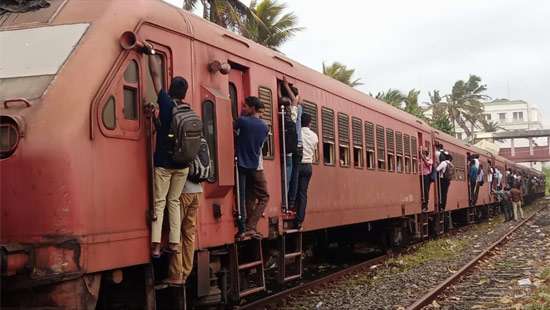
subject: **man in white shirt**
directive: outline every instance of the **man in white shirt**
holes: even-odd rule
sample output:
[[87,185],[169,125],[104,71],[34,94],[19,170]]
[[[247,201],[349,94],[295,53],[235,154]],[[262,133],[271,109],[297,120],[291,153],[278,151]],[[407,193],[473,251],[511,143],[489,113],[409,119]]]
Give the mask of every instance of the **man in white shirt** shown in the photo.
[[296,228],[300,229],[305,218],[305,212],[307,204],[307,193],[309,184],[312,174],[312,167],[318,144],[318,135],[309,128],[312,119],[311,115],[304,113],[301,117],[301,131],[303,150],[303,154],[301,162],[298,167],[298,187],[296,201],[296,213],[295,224]]

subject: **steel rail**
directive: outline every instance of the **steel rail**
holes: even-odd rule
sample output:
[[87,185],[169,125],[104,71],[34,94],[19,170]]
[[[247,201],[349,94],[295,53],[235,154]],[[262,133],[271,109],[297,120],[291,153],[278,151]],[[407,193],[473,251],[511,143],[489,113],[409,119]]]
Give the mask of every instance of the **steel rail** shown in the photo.
[[493,243],[481,253],[462,267],[462,268],[436,287],[431,290],[423,296],[413,304],[407,307],[407,310],[415,310],[420,309],[425,306],[429,304],[443,291],[449,286],[460,278],[480,260],[489,254],[494,248],[503,243],[507,240],[510,235],[511,235],[533,217],[541,211],[547,207],[547,204],[534,212],[515,226],[508,232],[503,236],[495,242]]
[[387,259],[388,259],[389,255],[381,255],[381,256],[362,262],[344,269],[314,280],[309,282],[303,283],[266,297],[244,305],[233,308],[234,309],[259,309],[275,302],[295,293],[318,286],[337,279],[349,274],[353,273],[359,270],[367,268],[382,262]]

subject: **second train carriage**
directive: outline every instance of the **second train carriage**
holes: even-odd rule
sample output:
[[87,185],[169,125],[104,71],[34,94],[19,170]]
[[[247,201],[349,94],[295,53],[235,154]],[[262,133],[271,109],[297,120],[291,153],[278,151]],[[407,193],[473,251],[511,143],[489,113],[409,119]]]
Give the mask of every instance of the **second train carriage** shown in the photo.
[[[484,166],[490,159],[502,172],[510,166],[531,176],[540,174],[475,148],[430,127],[421,120],[363,94],[262,46],[160,1],[104,1],[52,0],[49,8],[29,13],[8,13],[0,18],[0,34],[13,39],[10,43],[15,68],[2,76],[2,101],[0,122],[7,142],[1,149],[1,254],[3,302],[9,305],[45,305],[88,308],[115,302],[124,290],[147,293],[132,301],[153,306],[147,214],[150,207],[147,123],[141,108],[145,103],[156,100],[144,55],[129,47],[143,39],[152,43],[163,59],[165,86],[175,74],[188,78],[190,90],[186,99],[205,121],[204,133],[212,151],[214,171],[211,181],[205,185],[199,212],[195,275],[190,285],[201,303],[216,303],[233,301],[265,290],[264,261],[274,248],[280,252],[279,280],[283,282],[301,277],[302,234],[309,235],[371,223],[399,231],[406,222],[416,237],[426,236],[429,227],[440,222],[443,214],[437,212],[437,191],[431,186],[429,213],[421,213],[421,191],[418,152],[422,146],[432,149],[439,142],[453,155],[457,171],[449,193],[447,211],[476,210],[468,205],[466,152],[479,153]],[[267,238],[262,242],[235,242],[235,182],[232,120],[238,115],[244,96],[257,95],[267,107],[262,117],[270,127],[271,133],[263,151],[265,170],[271,199],[257,229]],[[304,231],[293,231],[284,224],[290,219],[282,210],[280,131],[277,93],[284,76],[301,91],[305,111],[313,116],[313,129],[319,136],[319,160],[314,166]],[[48,67],[31,62],[32,71],[21,70],[26,59],[16,57],[20,50],[37,57]],[[480,191],[478,205],[488,205],[494,203],[486,185]],[[212,62],[228,63],[232,70],[227,74],[210,70]],[[121,34],[132,30],[138,37],[122,37],[125,49],[120,46]],[[118,287],[114,280],[121,270],[124,275]],[[285,254],[296,263],[287,267]],[[531,194],[540,194],[544,189],[539,187]]]

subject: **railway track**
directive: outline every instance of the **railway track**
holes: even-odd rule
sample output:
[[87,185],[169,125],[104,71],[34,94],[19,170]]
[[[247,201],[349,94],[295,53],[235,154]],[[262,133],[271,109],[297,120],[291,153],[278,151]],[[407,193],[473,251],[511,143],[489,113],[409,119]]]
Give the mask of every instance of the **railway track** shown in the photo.
[[522,221],[506,234],[483,251],[458,271],[407,308],[408,310],[425,309],[523,309],[517,301],[523,297],[527,296],[534,287],[533,283],[538,268],[550,266],[550,208],[544,206]]
[[[302,292],[323,286],[347,275],[359,273],[364,270],[366,270],[375,265],[381,264],[393,255],[383,255],[329,274],[308,282],[302,283],[249,303],[235,307],[234,309],[275,309],[286,303],[285,300],[292,295],[300,295]],[[414,304],[409,307],[409,309],[419,309],[429,304],[436,299],[438,295],[462,274],[468,270],[478,261],[491,252],[490,248],[493,249],[503,242],[515,231],[528,222],[531,217],[547,207],[545,206],[532,214],[526,219],[518,224],[504,236],[491,245],[489,249],[485,250],[466,266],[455,274],[453,280],[446,281]],[[410,247],[404,251],[411,251]],[[454,234],[452,231],[446,234]],[[452,309],[463,309],[461,308],[449,308]]]

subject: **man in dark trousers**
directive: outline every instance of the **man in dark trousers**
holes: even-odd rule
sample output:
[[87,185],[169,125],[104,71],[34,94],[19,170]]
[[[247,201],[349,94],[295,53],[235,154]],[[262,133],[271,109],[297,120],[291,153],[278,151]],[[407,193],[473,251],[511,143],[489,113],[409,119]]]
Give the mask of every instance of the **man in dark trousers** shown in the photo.
[[[267,191],[267,185],[263,171],[258,169],[260,163],[261,149],[263,144],[267,138],[269,130],[264,121],[260,119],[259,114],[263,108],[262,102],[256,97],[250,96],[245,99],[245,103],[242,107],[241,115],[235,122],[234,126],[237,136],[237,144],[236,148],[239,179],[239,187],[240,217],[238,220],[238,232],[237,237],[241,238],[249,236],[258,236],[256,229],[256,225],[264,210],[269,199],[269,195]],[[255,205],[246,210],[247,195],[254,195],[257,200]],[[253,189],[254,193],[250,193]]]
[[312,119],[310,115],[304,113],[301,117],[301,131],[303,151],[303,155],[300,163],[298,166],[298,181],[296,203],[296,213],[295,224],[296,228],[300,229],[305,218],[305,212],[307,205],[307,195],[309,183],[312,175],[312,164],[315,159],[316,150],[318,145],[318,135],[309,128]]

